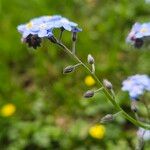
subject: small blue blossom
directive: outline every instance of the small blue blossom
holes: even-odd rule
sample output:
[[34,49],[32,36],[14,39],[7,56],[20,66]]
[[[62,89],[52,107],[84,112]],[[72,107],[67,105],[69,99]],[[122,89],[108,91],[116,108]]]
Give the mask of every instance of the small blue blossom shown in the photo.
[[144,139],[145,141],[149,141],[150,139],[150,130],[147,130],[143,128],[139,128],[139,130],[137,132],[137,136],[140,138]]
[[141,29],[141,24],[139,23],[135,23],[132,27],[132,28],[126,39],[126,42],[129,43],[134,44],[135,36],[137,32]]
[[17,28],[20,33],[22,33],[23,38],[25,38],[29,35],[31,34],[34,35],[38,35],[38,37],[46,37],[54,35],[52,33],[52,28],[53,30],[51,23],[41,23],[43,22],[35,24],[34,20],[32,23],[32,21],[28,23],[24,25],[19,25],[18,28]]
[[38,46],[40,46],[41,40],[40,38],[44,38],[53,39],[53,30],[57,28],[61,28],[59,29],[70,31],[74,33],[82,31],[81,29],[77,27],[79,25],[75,23],[70,21],[66,18],[63,17],[59,15],[54,15],[52,16],[42,16],[37,18],[31,19],[28,23],[20,25],[17,27],[18,31],[22,34],[22,38],[25,43],[28,43],[28,45],[33,47],[36,48]]
[[150,23],[142,23],[144,24],[139,23],[135,23],[132,27],[132,28],[126,39],[126,42],[131,44],[138,48],[140,48],[144,43],[144,41],[150,38]]
[[34,35],[38,35],[39,37],[43,37],[52,36],[52,30],[56,28],[63,28],[65,30],[69,31],[73,31],[75,28],[77,33],[78,32],[82,30],[76,27],[79,25],[75,23],[70,21],[66,18],[62,17],[59,15],[55,15],[53,16],[44,16],[36,18],[30,20],[29,23],[21,25],[20,24],[17,28],[19,32],[23,35],[23,38],[25,38],[30,34]]
[[136,74],[138,75],[131,76],[127,78],[127,79],[123,81],[122,86],[123,84],[122,89],[123,91],[127,91],[129,92],[129,96],[132,97],[130,98],[135,100],[139,98],[139,96],[143,94],[145,90],[146,91],[150,91],[150,78],[146,75],[140,75]]
[[68,19],[63,17],[59,15],[54,15],[52,16],[43,16],[36,18],[32,19],[26,24],[19,25],[17,28],[20,33],[22,34],[22,38],[24,42],[28,43],[29,46],[32,46],[36,48],[38,46],[40,46],[41,41],[42,40],[38,38],[44,38],[53,39],[53,30],[57,28],[61,28],[59,29],[64,30],[70,31],[74,33],[76,33],[82,31],[81,29],[77,27],[78,25],[78,24],[68,20]]
[[75,23],[70,21],[66,18],[62,17],[64,18],[62,18],[59,20],[57,20],[52,22],[53,26],[53,28],[63,28],[63,29],[68,31],[72,31],[73,28],[79,25]]
[[44,23],[56,21],[60,20],[62,17],[59,15],[55,15],[51,16],[43,16],[31,19],[30,22],[34,22],[35,24],[39,24]]
[[143,23],[141,26],[140,30],[136,33],[135,37],[138,38],[145,38],[150,36],[150,23]]

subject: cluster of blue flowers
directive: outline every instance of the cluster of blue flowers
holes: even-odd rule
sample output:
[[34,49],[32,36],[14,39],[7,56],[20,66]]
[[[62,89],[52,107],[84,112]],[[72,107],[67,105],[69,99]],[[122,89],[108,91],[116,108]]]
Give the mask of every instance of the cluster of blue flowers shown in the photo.
[[128,91],[131,99],[134,100],[138,100],[140,95],[141,95],[146,91],[150,91],[150,78],[146,75],[142,75],[136,74],[138,75],[131,76],[126,79],[128,80],[124,80],[122,84],[123,85],[122,88],[123,91]]
[[135,46],[137,48],[141,48],[143,46],[144,42],[150,39],[150,23],[142,23],[144,24],[139,23],[135,23],[132,27],[132,28],[126,39],[126,42],[131,44]]
[[70,21],[66,18],[63,17],[59,15],[55,15],[53,16],[44,16],[32,19],[28,23],[20,25],[17,27],[18,31],[22,34],[22,40],[27,43],[28,43],[29,46],[36,48],[39,46],[40,46],[41,40],[43,38],[49,38],[53,37],[53,33],[52,31],[57,28],[61,28],[59,29],[64,30],[70,31],[74,33],[79,32],[82,30],[76,26],[78,26],[79,25],[75,23]]

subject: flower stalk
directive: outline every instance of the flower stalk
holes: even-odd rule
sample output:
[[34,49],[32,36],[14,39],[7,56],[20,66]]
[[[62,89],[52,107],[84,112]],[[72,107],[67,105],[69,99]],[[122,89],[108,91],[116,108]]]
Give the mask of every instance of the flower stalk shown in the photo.
[[108,90],[109,89],[106,89],[96,75],[95,72],[93,73],[86,64],[85,64],[70,50],[62,43],[57,40],[57,43],[56,44],[58,45],[69,55],[77,62],[80,63],[95,80],[101,88],[102,86],[103,88],[102,90],[103,92],[107,98],[112,104],[115,108],[116,110],[121,112],[122,116],[131,122],[135,125],[139,127],[141,127],[145,129],[150,129],[150,125],[143,122],[139,121],[135,119],[125,112],[115,100],[114,98]]

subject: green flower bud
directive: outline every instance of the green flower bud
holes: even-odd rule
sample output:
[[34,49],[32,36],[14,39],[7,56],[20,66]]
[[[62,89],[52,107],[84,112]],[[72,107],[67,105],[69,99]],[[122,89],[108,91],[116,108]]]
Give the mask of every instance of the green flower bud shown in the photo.
[[111,83],[111,82],[106,79],[104,79],[103,82],[104,86],[109,90],[111,90],[113,87]]
[[88,54],[87,60],[89,64],[92,64],[90,65],[94,64],[94,59],[92,55],[90,54]]
[[64,74],[69,73],[74,71],[75,67],[76,66],[66,66],[68,67],[64,68],[63,72]]
[[132,100],[131,103],[131,109],[133,112],[137,112],[138,110],[137,105],[137,101],[136,100]]
[[87,91],[84,95],[85,98],[89,98],[94,96],[94,91],[88,90],[90,91]]
[[108,114],[102,118],[100,122],[102,123],[106,123],[111,122],[114,120],[114,115],[110,114]]

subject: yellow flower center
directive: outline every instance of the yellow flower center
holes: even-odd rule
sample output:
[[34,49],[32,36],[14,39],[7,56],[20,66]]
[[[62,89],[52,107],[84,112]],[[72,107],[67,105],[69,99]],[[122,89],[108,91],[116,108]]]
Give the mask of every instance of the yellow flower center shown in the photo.
[[96,125],[92,126],[89,130],[89,134],[94,138],[98,139],[102,139],[103,138],[105,134],[105,129],[106,131],[105,126],[101,125]]
[[149,30],[146,28],[142,28],[141,31],[143,33],[147,32]]
[[5,117],[7,117],[13,115],[15,113],[16,109],[15,105],[14,105],[10,103],[5,105],[1,108],[1,115]]
[[30,22],[25,26],[29,29],[34,25],[32,24],[34,23]]
[[95,81],[92,76],[89,75],[88,77],[87,75],[84,81],[87,86],[93,86],[95,83]]

